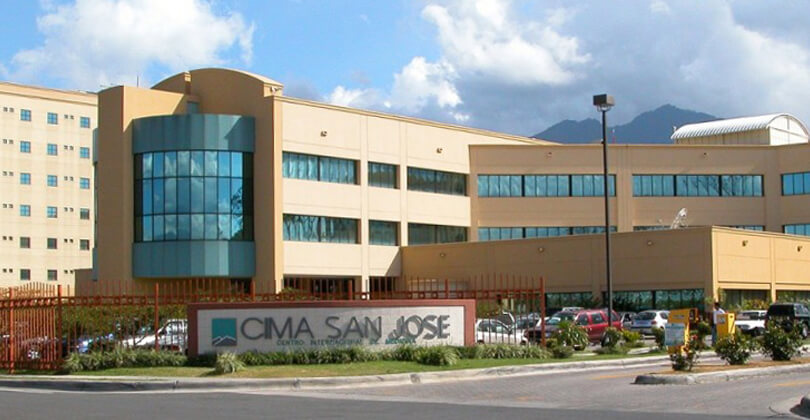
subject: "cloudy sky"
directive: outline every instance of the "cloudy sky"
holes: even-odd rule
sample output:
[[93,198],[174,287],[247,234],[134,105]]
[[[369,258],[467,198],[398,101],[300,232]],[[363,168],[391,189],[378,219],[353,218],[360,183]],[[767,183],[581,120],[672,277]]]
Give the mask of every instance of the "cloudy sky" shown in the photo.
[[600,0],[559,1],[547,0],[46,0],[11,2],[0,16],[0,79],[63,88],[96,91],[105,86],[122,84],[147,86],[181,70],[209,66],[228,66],[263,74],[285,84],[285,94],[360,108],[374,109],[523,135],[534,134],[561,120],[598,116],[590,103],[592,94],[608,92],[616,96],[617,106],[611,113],[612,121],[623,124],[639,113],[667,103],[724,117],[787,111],[810,123],[810,4],[803,1],[686,0],[682,1]]

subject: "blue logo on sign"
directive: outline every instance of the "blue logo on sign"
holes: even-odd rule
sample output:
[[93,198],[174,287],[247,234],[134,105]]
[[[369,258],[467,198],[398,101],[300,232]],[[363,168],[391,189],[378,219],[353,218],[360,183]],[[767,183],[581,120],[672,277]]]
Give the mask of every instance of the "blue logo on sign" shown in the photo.
[[237,346],[237,335],[236,318],[216,318],[212,320],[212,345],[216,347]]

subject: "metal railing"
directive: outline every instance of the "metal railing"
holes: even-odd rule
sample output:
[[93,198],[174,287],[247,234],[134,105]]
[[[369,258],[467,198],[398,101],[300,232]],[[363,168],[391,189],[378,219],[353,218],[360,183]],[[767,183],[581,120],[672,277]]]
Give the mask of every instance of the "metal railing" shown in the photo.
[[[56,370],[69,354],[111,350],[122,347],[186,351],[187,345],[186,304],[205,302],[270,302],[348,300],[474,299],[476,303],[476,343],[495,343],[530,344],[539,333],[525,333],[526,329],[538,326],[545,315],[545,289],[543,278],[524,276],[484,275],[460,279],[412,278],[389,278],[385,287],[372,291],[356,291],[353,279],[338,287],[320,287],[304,289],[286,288],[280,293],[256,293],[253,283],[237,282],[226,279],[191,279],[164,283],[138,284],[126,288],[101,284],[92,289],[85,286],[80,295],[74,295],[75,290],[61,286],[35,284],[0,290],[0,368],[12,373],[17,370]],[[289,282],[301,286],[325,283]]]

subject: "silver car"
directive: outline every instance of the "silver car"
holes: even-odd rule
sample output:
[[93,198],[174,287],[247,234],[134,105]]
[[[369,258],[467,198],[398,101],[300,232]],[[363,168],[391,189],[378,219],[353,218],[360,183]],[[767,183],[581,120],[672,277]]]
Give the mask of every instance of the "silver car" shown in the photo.
[[639,313],[635,316],[630,327],[631,330],[647,335],[652,335],[654,329],[663,329],[667,323],[669,311],[663,310],[647,310]]

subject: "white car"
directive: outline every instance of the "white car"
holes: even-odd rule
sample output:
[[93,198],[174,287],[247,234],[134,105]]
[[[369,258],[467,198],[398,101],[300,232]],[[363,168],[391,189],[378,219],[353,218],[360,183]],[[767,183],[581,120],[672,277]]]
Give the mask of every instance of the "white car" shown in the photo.
[[664,329],[668,321],[668,317],[669,311],[663,310],[647,310],[641,312],[636,315],[631,324],[630,329],[637,332],[648,335],[652,335],[654,329]]
[[493,319],[480,319],[476,321],[475,329],[476,331],[476,342],[480,344],[499,343],[512,343],[519,344],[523,339],[522,334],[521,336],[517,336],[512,329],[499,320]]
[[[185,352],[187,348],[187,321],[184,319],[171,319],[166,321],[162,327],[158,330],[158,347],[163,350],[171,350]],[[127,339],[122,343],[126,347],[130,347],[152,349],[155,347],[155,336],[153,328],[145,326],[139,332],[136,336]]]
[[745,310],[738,313],[735,318],[735,328],[739,329],[742,333],[757,336],[762,334],[765,330],[765,318],[767,311],[763,310]]

